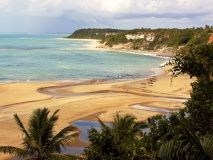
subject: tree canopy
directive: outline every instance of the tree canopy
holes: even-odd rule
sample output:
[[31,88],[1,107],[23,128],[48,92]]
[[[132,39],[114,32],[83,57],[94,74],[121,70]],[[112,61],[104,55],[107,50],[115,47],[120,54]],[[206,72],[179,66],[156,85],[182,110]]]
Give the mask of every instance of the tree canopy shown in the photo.
[[[180,111],[179,115],[172,114],[172,116],[168,119],[161,117],[155,117],[150,119],[150,122],[152,122],[154,118],[157,123],[149,123],[151,127],[157,125],[159,129],[163,126],[159,121],[165,121],[164,125],[165,129],[160,132],[161,133],[158,137],[154,136],[156,132],[156,130],[151,131],[149,135],[143,139],[146,141],[151,141],[155,140],[154,142],[158,143],[157,147],[152,150],[155,155],[153,159],[179,159],[183,160],[206,159],[204,160],[212,159],[213,153],[212,154],[213,144],[213,78],[212,80],[213,72],[212,73],[213,65],[213,56],[213,44],[201,44],[203,45],[193,46],[195,45],[188,46],[180,50],[168,64],[173,66],[172,71],[174,77],[185,73],[189,74],[192,77],[196,77],[197,80],[191,84],[192,86],[191,98],[185,103],[186,107]],[[171,123],[176,124],[169,128]],[[169,135],[167,137],[164,135]]]
[[159,115],[148,119],[148,124],[150,132],[143,134],[138,140],[134,133],[129,124],[125,119],[132,119],[129,117],[120,117],[119,115],[115,116],[112,128],[105,126],[103,122],[100,121],[102,128],[101,132],[99,132],[93,128],[89,130],[89,140],[91,141],[91,145],[86,150],[86,155],[88,159],[141,159],[164,160],[189,160],[202,159],[209,160],[213,158],[213,77],[213,44],[203,44],[201,45],[190,45],[183,48],[178,52],[168,64],[174,66],[171,70],[173,73],[173,77],[177,76],[180,74],[188,74],[192,77],[196,77],[196,81],[192,83],[191,99],[184,103],[187,106],[178,113],[171,113],[170,117]]
[[146,156],[143,154],[144,150],[144,149],[141,144],[140,140],[142,136],[142,128],[146,128],[147,124],[144,122],[136,122],[136,117],[133,116],[128,114],[123,116],[122,116],[117,113],[114,118],[114,121],[112,122],[110,127],[106,125],[100,120],[98,121],[101,125],[101,132],[100,132],[94,128],[91,128],[88,133],[90,133],[88,137],[91,144],[90,146],[86,148],[85,153],[87,159],[98,160],[115,160],[122,159],[131,160],[142,159]]

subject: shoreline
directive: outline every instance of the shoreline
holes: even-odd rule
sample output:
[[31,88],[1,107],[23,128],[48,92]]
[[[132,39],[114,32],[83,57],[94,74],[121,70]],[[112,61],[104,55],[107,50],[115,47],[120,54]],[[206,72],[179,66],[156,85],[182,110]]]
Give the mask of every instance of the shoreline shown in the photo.
[[[174,79],[171,87],[170,80],[171,76],[167,69],[163,69],[166,71],[162,75],[150,77],[145,79],[138,79],[123,81],[93,81],[86,83],[79,84],[74,82],[21,82],[5,84],[0,84],[0,91],[1,95],[0,107],[8,104],[11,106],[0,110],[0,128],[1,126],[0,137],[1,145],[5,145],[20,146],[22,137],[21,133],[18,128],[13,119],[13,114],[17,113],[26,127],[29,117],[34,109],[46,107],[50,109],[51,113],[59,108],[59,120],[56,127],[56,131],[57,131],[75,121],[83,119],[90,120],[95,120],[94,114],[99,114],[98,116],[102,121],[110,122],[116,112],[123,114],[130,113],[136,116],[138,120],[144,120],[157,114],[157,112],[148,111],[131,108],[130,106],[137,104],[144,106],[172,109],[176,110],[185,106],[181,103],[183,102],[172,100],[167,100],[164,98],[182,98],[187,99],[189,96],[191,88],[190,84],[193,80],[186,75],[182,75]],[[38,92],[41,88],[45,89],[52,88],[56,88],[56,92],[64,94],[68,94],[73,95],[68,97],[56,97]],[[78,143],[78,140],[73,142],[73,146],[81,146],[82,143]],[[0,159],[6,159],[7,155],[0,154]]]
[[[75,49],[78,50],[95,50],[106,51],[124,53],[135,54],[140,55],[144,55],[154,57],[158,57],[164,59],[166,61],[159,65],[159,67],[163,66],[170,58],[171,57],[164,56],[160,56],[153,52],[149,52],[130,50],[117,49],[107,48],[101,48],[99,47],[100,43],[98,39],[84,39],[66,38],[57,38],[55,39],[61,40],[65,40],[69,41],[70,40],[85,41],[89,41],[89,45],[84,45],[90,47],[80,48]],[[151,70],[156,73],[154,73],[146,77],[144,77],[136,76],[129,79],[130,78],[125,79],[127,78],[118,79],[120,78],[107,79],[103,78],[104,79],[75,79],[57,80],[19,80],[4,80],[0,81],[0,84],[20,83],[25,82],[44,82],[44,83],[48,82],[53,83],[51,82],[57,83],[76,82],[89,81],[93,80],[108,81],[123,81],[137,79],[146,78],[152,76],[159,76],[157,75],[155,70],[157,70],[160,68],[152,68]],[[162,73],[160,70],[160,74],[162,74]]]
[[23,83],[57,83],[55,84],[60,83],[85,83],[93,81],[108,82],[118,82],[129,81],[133,80],[142,79],[144,80],[149,78],[153,76],[158,76],[162,75],[165,71],[162,67],[169,61],[165,61],[165,62],[159,65],[159,67],[151,68],[150,70],[155,73],[145,76],[147,77],[141,77],[137,76],[130,78],[121,78],[105,79],[107,78],[99,79],[94,78],[90,79],[88,78],[83,79],[79,79],[55,80],[24,80],[26,81],[20,80],[14,80],[16,81],[8,80],[0,81],[0,85],[2,84],[6,84]]
[[[1,145],[10,145],[20,147],[22,138],[21,132],[13,119],[13,115],[17,113],[24,125],[27,126],[29,116],[34,109],[46,107],[53,113],[55,110],[60,109],[59,114],[59,119],[55,129],[57,131],[78,120],[95,120],[97,114],[102,121],[111,122],[116,112],[123,114],[130,113],[136,116],[138,120],[145,120],[159,113],[155,112],[132,108],[131,105],[138,105],[175,110],[185,107],[181,102],[174,99],[179,98],[188,99],[191,88],[190,83],[194,81],[194,79],[190,79],[188,75],[181,75],[173,80],[173,83],[171,87],[171,74],[168,72],[169,68],[163,68],[164,72],[160,75],[152,75],[148,77],[126,80],[108,80],[72,81],[25,81],[6,83],[0,83],[0,91],[1,95],[0,100],[0,139]],[[81,146],[86,144],[77,139],[71,143],[71,146]],[[8,155],[0,154],[0,159],[7,159],[11,157]],[[52,94],[55,92],[62,96],[57,97]],[[53,92],[49,94],[45,94],[45,92]],[[43,94],[40,90],[44,91]],[[165,98],[171,98],[169,100]]]
[[167,55],[161,55],[163,54],[158,52],[160,51],[153,51],[145,50],[145,51],[129,49],[122,49],[116,48],[116,49],[111,47],[103,46],[105,45],[100,43],[101,40],[97,39],[86,39],[70,38],[60,38],[60,40],[75,40],[82,41],[80,40],[85,41],[91,41],[91,46],[93,47],[89,48],[84,48],[82,49],[89,50],[95,50],[108,51],[119,52],[123,52],[133,54],[144,55],[157,57],[162,58],[163,58],[167,59],[172,58]]

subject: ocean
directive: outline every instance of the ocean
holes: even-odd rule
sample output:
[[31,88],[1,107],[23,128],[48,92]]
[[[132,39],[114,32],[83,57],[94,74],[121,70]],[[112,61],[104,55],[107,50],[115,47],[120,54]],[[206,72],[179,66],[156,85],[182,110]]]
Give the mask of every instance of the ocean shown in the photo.
[[139,78],[143,78],[155,74],[160,64],[164,63],[167,59],[159,57],[120,52],[97,50],[93,50],[92,42],[84,40],[63,40],[63,37],[69,36],[65,34],[0,34],[0,83],[24,81],[62,81],[85,80],[97,79],[102,80],[119,80]]

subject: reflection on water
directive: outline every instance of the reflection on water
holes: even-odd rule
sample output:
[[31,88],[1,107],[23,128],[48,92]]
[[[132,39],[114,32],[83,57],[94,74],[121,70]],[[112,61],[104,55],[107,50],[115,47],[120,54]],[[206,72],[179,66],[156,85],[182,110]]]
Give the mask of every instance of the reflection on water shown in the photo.
[[62,147],[62,152],[63,154],[74,155],[78,156],[82,155],[84,151],[84,147],[73,147],[67,146],[67,147],[63,149]]
[[[62,152],[63,154],[72,155],[79,156],[83,154],[84,148],[85,147],[71,147],[67,146],[69,147],[62,148]],[[25,160],[22,158],[14,157],[16,158],[12,158],[11,160]]]
[[188,100],[189,99],[177,98],[162,98],[162,99],[174,101],[187,102]]
[[[88,142],[88,129],[90,129],[92,127],[99,131],[101,130],[101,126],[99,122],[93,121],[83,120],[79,120],[72,123],[72,124],[76,126],[80,131],[81,129],[81,133],[78,138],[79,138],[79,140],[84,142]],[[172,110],[160,108],[152,107],[137,105],[133,105],[130,107],[137,109],[146,110],[156,112],[161,112],[166,113],[162,115],[165,115],[167,119],[172,112],[177,112],[180,110]],[[62,153],[67,154],[74,155],[78,156],[83,154],[84,150],[84,147],[69,147],[69,146],[64,149],[62,149]],[[145,133],[149,133],[150,131],[149,127],[148,128],[143,129],[144,134]],[[20,160],[22,159],[14,158],[11,160]],[[110,123],[104,123],[108,126],[110,126]]]
[[[49,95],[53,96],[53,98],[71,97],[80,96],[96,95],[108,95],[113,93],[117,93],[116,92],[108,91],[96,92],[80,93],[66,93],[60,92],[60,90],[67,89],[69,89],[73,87],[75,85],[70,85],[72,86],[64,86],[53,88],[55,87],[43,88],[39,88],[37,91],[40,93]],[[79,84],[80,86],[80,83]]]
[[[99,122],[83,120],[79,120],[72,123],[72,124],[76,126],[80,131],[81,129],[81,133],[78,138],[80,139],[78,140],[85,142],[89,142],[87,136],[88,138],[88,128],[89,130],[92,126],[93,127],[97,130],[99,131],[101,130],[101,126]],[[78,156],[83,154],[84,150],[84,147],[67,147],[61,151],[65,154],[69,154]],[[109,123],[104,123],[109,126],[111,124]]]
[[[79,130],[81,130],[82,133],[80,134],[78,138],[79,138],[79,140],[84,142],[88,142],[88,138],[87,140],[88,134],[88,128],[89,130],[92,126],[93,127],[97,130],[99,131],[102,129],[100,128],[101,126],[99,122],[84,120],[79,120],[72,123],[72,124],[76,126]],[[109,126],[110,126],[110,123],[104,123]]]
[[[81,130],[82,133],[78,136],[79,140],[84,142],[88,142],[88,128],[89,130],[92,126],[93,127],[97,130],[100,131],[101,129],[101,124],[100,126],[99,122],[84,120],[79,120],[72,123],[72,124],[76,126],[79,130]],[[169,117],[171,113],[180,111],[178,110],[172,110],[160,108],[152,107],[137,105],[133,105],[130,107],[137,109],[146,110],[156,112],[161,112],[165,113],[163,115],[167,118]],[[147,128],[142,130],[144,131],[143,132],[149,133],[149,129]],[[109,126],[110,126],[110,123],[104,123]]]
[[[172,110],[160,108],[152,107],[145,106],[139,105],[133,105],[130,107],[137,109],[150,111],[155,112],[163,112],[164,113],[163,116],[165,116],[166,118],[170,118],[168,117],[172,114],[171,113],[179,112],[179,110]],[[146,129],[142,129],[143,133],[144,133],[148,134],[150,131],[150,129],[148,128],[144,128]]]
[[165,113],[163,114],[166,118],[170,118],[168,117],[172,114],[171,113],[179,112],[179,110],[172,110],[160,108],[152,107],[145,106],[139,105],[133,105],[130,107],[137,109],[145,110],[155,112],[161,112]]
[[152,107],[137,105],[133,105],[130,107],[137,109],[145,110],[149,111],[158,112],[165,112],[168,113],[173,111],[171,110],[160,108]]
[[[79,120],[72,123],[72,124],[76,126],[79,130],[81,130],[82,133],[79,136],[79,140],[81,141],[88,142],[88,138],[87,140],[88,134],[88,128],[89,130],[92,126],[93,127],[97,130],[100,131],[101,129],[101,124],[100,126],[99,122],[83,120]],[[79,156],[83,154],[84,150],[84,147],[72,147],[68,146],[64,148],[62,148],[62,153],[67,154]],[[12,158],[14,159],[10,159],[13,160],[23,160],[19,158]],[[104,123],[109,126],[111,124],[109,123]]]

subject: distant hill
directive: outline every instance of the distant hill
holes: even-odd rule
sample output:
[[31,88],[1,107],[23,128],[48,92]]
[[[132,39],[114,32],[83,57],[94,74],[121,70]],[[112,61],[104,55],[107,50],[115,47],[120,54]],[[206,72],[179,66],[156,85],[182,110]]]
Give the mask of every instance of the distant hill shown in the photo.
[[68,38],[73,38],[88,39],[102,39],[106,37],[107,36],[115,35],[119,33],[123,32],[126,30],[112,29],[108,28],[104,29],[90,28],[86,29],[80,29],[75,31],[74,33],[67,37]]
[[207,26],[207,24],[204,28],[200,27],[200,28],[194,28],[179,29],[175,28],[171,29],[165,29],[161,28],[157,29],[153,29],[145,28],[129,30],[107,29],[80,29],[76,31],[71,35],[67,38],[79,38],[96,39],[100,39],[103,45],[99,46],[103,48],[109,47],[107,48],[119,49],[142,50],[140,51],[148,50],[157,51],[161,50],[163,52],[167,51],[169,52],[182,46],[189,45],[198,45],[204,43],[213,42],[213,27]]
[[135,49],[142,49],[151,50],[161,48],[162,46],[171,47],[178,47],[180,46],[193,44],[196,45],[203,43],[207,43],[212,35],[213,31],[213,28],[188,28],[186,29],[153,29],[155,30],[147,29],[138,29],[126,31],[125,32],[103,38],[102,42],[105,42],[108,46],[112,47],[114,45],[121,44],[130,43],[132,48]]

